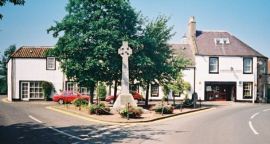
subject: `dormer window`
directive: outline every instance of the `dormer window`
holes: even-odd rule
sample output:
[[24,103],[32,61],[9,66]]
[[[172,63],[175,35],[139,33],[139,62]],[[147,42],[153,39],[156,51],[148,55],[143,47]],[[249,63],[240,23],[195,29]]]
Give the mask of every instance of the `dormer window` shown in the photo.
[[214,41],[216,45],[219,45],[230,44],[229,38],[215,38]]
[[46,64],[46,69],[49,70],[55,70],[56,68],[56,62],[55,57],[47,57]]

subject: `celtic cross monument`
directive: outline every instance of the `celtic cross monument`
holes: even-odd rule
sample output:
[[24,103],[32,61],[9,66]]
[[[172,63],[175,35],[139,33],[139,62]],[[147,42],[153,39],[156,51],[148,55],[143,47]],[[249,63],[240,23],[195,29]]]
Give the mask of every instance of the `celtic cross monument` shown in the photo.
[[117,98],[113,106],[115,108],[117,108],[125,106],[129,103],[132,106],[137,106],[136,102],[135,102],[133,97],[129,92],[129,71],[128,62],[128,58],[132,53],[132,49],[128,46],[128,42],[123,40],[122,45],[118,50],[118,54],[120,54],[122,58],[122,73],[121,88],[121,92],[119,96]]

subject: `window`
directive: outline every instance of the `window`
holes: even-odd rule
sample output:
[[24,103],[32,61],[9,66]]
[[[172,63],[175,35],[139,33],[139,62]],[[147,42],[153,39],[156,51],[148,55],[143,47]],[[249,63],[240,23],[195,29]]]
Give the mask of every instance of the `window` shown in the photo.
[[209,73],[216,73],[216,75],[219,71],[219,64],[218,57],[210,57],[209,60]]
[[159,85],[157,84],[152,84],[151,87],[151,97],[158,97],[159,95]]
[[259,72],[262,74],[266,74],[267,73],[266,69],[267,65],[266,67],[266,61],[260,61],[258,62],[259,66],[258,64],[259,70]]
[[243,61],[243,73],[246,74],[252,74],[253,65],[253,61],[252,58],[244,58]]
[[66,91],[71,91],[76,92],[77,90],[77,86],[76,82],[68,81],[70,82],[66,82]]
[[41,85],[41,82],[39,81],[23,81],[22,83],[21,81],[20,88],[21,92],[20,92],[22,100],[37,99],[44,99],[44,94],[43,89]]
[[251,99],[253,95],[252,92],[253,94],[253,83],[251,82],[243,82],[243,98],[246,99]]
[[230,44],[229,38],[215,38],[214,40],[216,45],[221,45],[228,44],[226,45]]
[[46,65],[46,69],[49,70],[55,70],[56,68],[56,64],[55,57],[47,57]]
[[181,95],[180,91],[179,93],[172,92],[173,97],[180,97]]
[[87,88],[85,87],[80,87],[80,93],[83,95],[90,95],[90,94]]

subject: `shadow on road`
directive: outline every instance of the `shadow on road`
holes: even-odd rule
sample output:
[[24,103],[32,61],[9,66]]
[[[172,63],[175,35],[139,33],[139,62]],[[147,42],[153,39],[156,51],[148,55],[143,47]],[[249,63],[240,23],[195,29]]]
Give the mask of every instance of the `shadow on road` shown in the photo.
[[79,126],[61,127],[56,129],[83,139],[86,138],[85,140],[81,140],[75,139],[69,136],[67,136],[52,130],[40,124],[30,123],[32,122],[28,122],[24,123],[15,124],[4,126],[0,126],[0,137],[1,143],[6,144],[18,144],[16,143],[25,144],[37,143],[40,144],[54,144],[71,143],[75,143],[79,144],[84,143],[120,143],[125,141],[129,139],[135,139],[141,142],[147,140],[158,141],[158,139],[153,138],[153,136],[169,134],[176,133],[181,133],[184,131],[176,131],[160,130],[149,128],[140,127],[139,129],[135,127],[124,128],[120,126],[118,127],[110,128],[110,126],[104,125],[83,126]]

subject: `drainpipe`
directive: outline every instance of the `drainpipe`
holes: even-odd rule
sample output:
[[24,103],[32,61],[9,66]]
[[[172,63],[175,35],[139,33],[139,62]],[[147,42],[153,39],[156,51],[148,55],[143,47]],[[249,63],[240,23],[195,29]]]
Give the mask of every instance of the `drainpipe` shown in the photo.
[[194,84],[194,89],[193,93],[197,92],[195,90],[196,86],[195,88],[196,84],[196,67],[194,67],[194,81],[193,86]]
[[256,81],[257,77],[256,79],[257,75],[256,77],[256,72],[254,72],[254,86],[253,95],[252,102],[254,105],[255,101],[256,94],[257,88],[256,89],[257,86],[257,79]]

